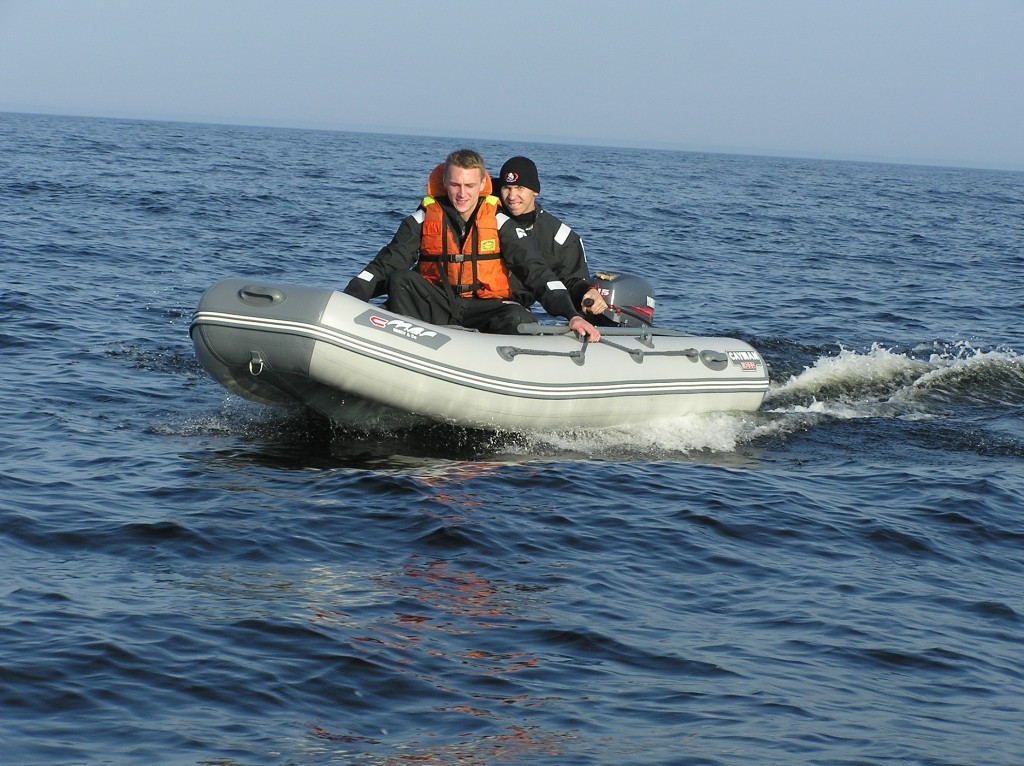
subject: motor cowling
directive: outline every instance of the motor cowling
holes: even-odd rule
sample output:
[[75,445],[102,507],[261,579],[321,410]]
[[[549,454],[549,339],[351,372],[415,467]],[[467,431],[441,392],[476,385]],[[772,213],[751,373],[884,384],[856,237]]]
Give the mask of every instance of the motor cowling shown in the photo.
[[655,293],[653,286],[646,280],[640,277],[624,274],[598,273],[593,275],[594,286],[601,294],[609,308],[599,316],[595,317],[595,324],[606,326],[631,327],[646,327],[654,325]]

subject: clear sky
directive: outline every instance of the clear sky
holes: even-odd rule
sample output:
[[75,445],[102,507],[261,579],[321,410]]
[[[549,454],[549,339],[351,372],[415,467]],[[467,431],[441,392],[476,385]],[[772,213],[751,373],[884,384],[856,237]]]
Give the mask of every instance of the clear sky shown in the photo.
[[490,139],[526,140],[1024,169],[1024,0],[524,0],[506,3],[448,0],[0,0],[0,111],[273,125]]

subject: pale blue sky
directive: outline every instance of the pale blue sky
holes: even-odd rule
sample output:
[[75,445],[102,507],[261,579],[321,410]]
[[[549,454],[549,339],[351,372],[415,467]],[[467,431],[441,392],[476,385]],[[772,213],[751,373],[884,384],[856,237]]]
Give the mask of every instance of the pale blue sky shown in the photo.
[[10,111],[290,126],[449,136],[470,139],[512,139],[1024,169],[1024,0],[596,0],[527,0],[508,4],[462,0],[377,0],[355,3],[325,0],[0,0],[0,111]]

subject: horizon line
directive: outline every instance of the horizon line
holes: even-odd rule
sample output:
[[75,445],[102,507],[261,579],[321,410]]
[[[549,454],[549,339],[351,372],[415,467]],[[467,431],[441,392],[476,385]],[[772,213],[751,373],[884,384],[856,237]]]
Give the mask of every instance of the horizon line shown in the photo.
[[[499,134],[489,137],[478,137],[479,140],[530,143],[560,146],[581,146],[735,156],[913,166],[1010,172],[1024,172],[1024,164],[1017,166],[979,161],[958,161],[929,158],[898,158],[847,153],[804,153],[763,148],[698,145],[685,146],[663,141],[641,141],[629,142],[619,139],[540,135],[531,137],[509,134]],[[370,125],[329,125],[306,121],[294,121],[271,119],[248,121],[243,118],[231,119],[206,116],[170,117],[145,116],[103,113],[72,113],[46,110],[38,107],[30,108],[5,107],[0,104],[0,113],[68,118],[115,120],[279,129],[417,137],[422,138],[458,138],[454,135],[428,129],[404,129]]]

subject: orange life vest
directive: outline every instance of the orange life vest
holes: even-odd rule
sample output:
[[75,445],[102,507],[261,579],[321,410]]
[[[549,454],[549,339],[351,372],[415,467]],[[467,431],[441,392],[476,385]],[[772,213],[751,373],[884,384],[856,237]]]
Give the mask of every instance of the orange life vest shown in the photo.
[[461,248],[442,207],[435,197],[444,195],[443,164],[436,167],[428,182],[428,194],[421,203],[422,213],[420,255],[416,270],[433,283],[442,283],[442,268],[444,268],[447,282],[463,297],[511,299],[511,291],[507,268],[501,254],[497,217],[498,199],[490,194],[491,188],[489,176],[485,175],[485,183],[481,193],[482,200],[464,244]]

